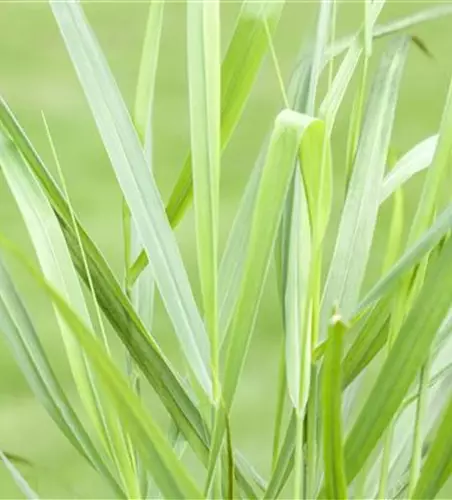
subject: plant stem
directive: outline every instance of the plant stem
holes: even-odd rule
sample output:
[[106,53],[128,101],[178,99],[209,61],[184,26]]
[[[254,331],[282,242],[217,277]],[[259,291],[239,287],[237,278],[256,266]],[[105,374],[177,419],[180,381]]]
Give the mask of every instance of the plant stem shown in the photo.
[[286,391],[286,374],[285,351],[285,342],[283,337],[281,348],[281,354],[278,372],[278,391],[276,412],[274,429],[274,433],[272,455],[272,472],[274,471],[277,461],[279,453],[281,436],[283,416],[285,403]]
[[422,456],[422,424],[424,419],[428,388],[428,383],[430,368],[430,356],[429,358],[420,370],[419,381],[418,398],[416,408],[415,425],[413,443],[413,448],[408,489],[408,498],[412,498],[413,493],[420,473]]
[[303,448],[303,429],[304,421],[303,416],[297,415],[296,430],[296,443],[295,447],[294,472],[294,492],[293,499],[300,499],[304,498],[303,489],[304,491],[304,471]]
[[307,498],[315,498],[316,494],[317,454],[317,404],[318,382],[318,370],[316,366],[312,364],[311,375],[311,379],[310,394],[307,407],[307,461],[306,494]]

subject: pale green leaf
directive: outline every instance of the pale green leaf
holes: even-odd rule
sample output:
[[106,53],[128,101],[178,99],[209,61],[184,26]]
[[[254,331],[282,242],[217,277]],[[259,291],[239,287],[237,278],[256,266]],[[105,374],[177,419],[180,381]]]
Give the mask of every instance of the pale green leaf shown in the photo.
[[[203,463],[207,462],[209,437],[206,432],[206,426],[192,398],[175,374],[168,360],[163,354],[155,340],[147,330],[121,288],[104,258],[78,221],[76,221],[87,259],[89,271],[96,291],[96,296],[100,306],[122,342],[149,382],[197,455]],[[88,280],[77,237],[75,233],[68,204],[55,182],[3,99],[0,98],[0,122],[14,142],[14,146],[26,160],[29,167],[38,180],[57,216],[65,237],[75,266],[80,277],[88,284]],[[246,491],[248,496],[252,496],[253,488],[249,482],[249,475],[239,467],[235,470],[240,486]]]
[[[90,326],[91,324],[80,284],[61,229],[50,205],[41,188],[10,141],[0,136],[0,163],[5,177],[23,217],[45,276],[73,306]],[[58,322],[73,375],[81,398],[104,445],[117,462],[120,474],[130,493],[134,494],[136,490],[133,468],[129,458],[123,437],[115,418],[109,411],[98,391],[90,368],[79,346],[73,339],[64,321],[56,310]]]
[[323,325],[336,300],[345,318],[349,318],[357,303],[368,260],[378,213],[379,201],[378,191],[374,187],[381,184],[387,155],[394,117],[399,85],[407,52],[408,42],[404,39],[391,43],[381,63],[374,81],[365,116],[362,134],[359,143],[351,179],[340,223],[338,236],[324,291],[321,320]]
[[163,15],[165,2],[158,0],[151,0],[149,6],[149,11],[139,70],[137,87],[134,110],[134,122],[142,144],[146,144],[148,139],[147,135],[151,129],[152,113],[154,98],[154,94],[161,36],[163,20]]
[[411,178],[416,174],[429,167],[432,162],[437,143],[438,137],[436,134],[424,140],[419,143],[398,160],[393,169],[385,177],[382,185],[381,202],[382,203],[407,182]]
[[69,402],[62,389],[49,363],[40,341],[27,313],[2,262],[0,260],[0,330],[10,345],[17,363],[34,393],[64,435],[86,460],[105,477],[117,497],[122,498],[126,497],[110,470],[109,466],[97,450]]
[[196,306],[188,279],[175,238],[164,212],[161,197],[145,158],[137,135],[134,129],[126,107],[95,38],[86,21],[79,2],[63,3],[54,0],[50,0],[52,10],[84,91],[111,162],[143,244],[150,259],[151,269],[165,306],[172,322],[188,364],[203,390],[210,398],[211,394],[211,382],[209,366],[209,344],[202,320]]
[[214,381],[214,398],[216,402],[219,397],[217,383],[219,366],[218,285],[218,247],[219,215],[220,161],[220,6],[217,0],[189,2],[187,6],[187,30],[188,76],[190,119],[190,135],[191,141],[196,237],[199,273],[203,300],[205,322],[211,345],[211,364]]
[[179,460],[171,445],[155,423],[149,413],[144,410],[138,397],[134,394],[121,374],[95,339],[91,337],[90,332],[62,298],[52,291],[51,296],[70,325],[74,334],[87,354],[96,370],[104,391],[109,395],[109,400],[114,407],[124,427],[127,431],[143,463],[154,479],[159,489],[167,498],[202,498],[201,494],[193,482],[188,472]]
[[384,364],[363,408],[348,437],[345,446],[345,454],[347,478],[349,482],[355,477],[374,448],[388,424],[397,412],[419,369],[426,360],[436,333],[449,309],[452,298],[452,268],[448,264],[452,256],[452,240],[448,240],[440,255],[428,271],[425,283],[399,334]]
[[452,205],[449,205],[437,218],[430,228],[407,250],[391,268],[372,288],[363,299],[355,311],[355,314],[359,314],[382,297],[387,296],[390,291],[395,289],[397,285],[401,282],[402,278],[407,276],[407,273],[414,269],[428,253],[440,243],[442,239],[452,228]]
[[[267,44],[266,23],[271,34],[275,32],[285,1],[274,2],[250,0],[245,0],[243,4],[221,68],[221,149],[226,147],[239,120],[264,57],[268,48]],[[191,200],[192,190],[191,155],[189,154],[168,202],[166,210],[170,221],[173,226],[179,222]]]
[[423,185],[423,189],[417,205],[417,209],[412,223],[408,240],[410,244],[421,235],[430,224],[438,205],[438,193],[442,182],[446,176],[447,170],[452,149],[452,78],[451,80],[447,99],[444,108],[436,147],[431,166],[427,171],[426,178]]
[[[253,213],[253,221],[246,256],[243,275],[235,311],[231,322],[228,347],[225,364],[225,372],[222,385],[224,408],[224,412],[228,413],[231,406],[252,336],[257,311],[270,262],[275,239],[290,181],[294,173],[296,155],[300,147],[309,147],[309,140],[303,142],[302,137],[317,133],[322,124],[319,120],[285,109],[277,117],[266,160],[262,173]],[[225,429],[225,415],[218,413],[214,430],[211,452],[213,457],[218,454],[223,440]]]
[[0,453],[0,459],[10,474],[16,484],[20,490],[28,500],[38,500],[38,495],[31,488],[26,480],[20,472],[15,466],[1,450]]
[[452,473],[452,434],[451,430],[452,416],[452,397],[449,402],[442,415],[440,424],[433,442],[422,469],[420,477],[413,494],[414,499],[434,499]]

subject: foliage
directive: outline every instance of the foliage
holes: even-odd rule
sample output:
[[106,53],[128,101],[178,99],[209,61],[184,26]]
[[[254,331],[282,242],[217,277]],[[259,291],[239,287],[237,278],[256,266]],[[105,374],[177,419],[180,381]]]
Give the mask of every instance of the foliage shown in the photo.
[[[0,101],[0,167],[27,227],[39,264],[39,268],[14,244],[0,237],[0,331],[35,394],[69,442],[100,475],[114,498],[277,498],[287,494],[294,498],[435,498],[452,473],[452,444],[450,379],[452,280],[452,205],[441,197],[441,183],[447,175],[452,144],[452,84],[437,135],[425,139],[396,161],[392,155],[391,140],[402,77],[411,42],[430,54],[423,41],[398,34],[409,27],[452,13],[451,7],[435,7],[383,25],[376,24],[385,1],[364,1],[362,28],[352,36],[336,40],[337,1],[321,0],[315,36],[304,46],[286,91],[272,40],[285,2],[244,0],[225,57],[220,61],[220,0],[187,3],[187,58],[191,149],[166,208],[153,175],[154,92],[165,2],[151,0],[132,117],[79,2],[48,1],[87,100],[124,198],[124,273],[121,285],[73,210],[49,127],[43,119],[60,179],[54,179],[4,100]],[[284,327],[270,478],[261,478],[236,446],[229,418],[251,342],[270,265],[274,265]],[[266,54],[271,57],[284,101],[250,176],[223,254],[219,256],[220,165],[222,151],[232,137]],[[19,262],[52,304],[83,410],[76,410],[64,392],[25,303],[5,262],[12,258]],[[344,145],[347,181],[338,227],[332,227],[334,132],[337,112],[354,81],[358,86],[351,113],[348,139]],[[202,298],[199,310],[173,230],[194,201],[195,233]],[[383,269],[370,290],[364,294],[363,283],[371,264],[370,256],[379,212],[388,198],[393,202]],[[185,371],[176,368],[157,343],[153,322],[154,291],[160,295],[184,358]],[[403,196],[407,181],[425,169],[423,188],[413,222],[404,217]],[[141,390],[149,385],[166,409],[170,428],[165,432],[145,403]],[[0,451],[0,458],[26,497],[37,498],[19,470],[21,463]],[[112,354],[112,334],[117,336],[129,357],[127,371]],[[378,38],[390,38],[375,72],[369,67]],[[202,475],[194,476],[182,452],[189,447],[198,459]],[[327,240],[336,241],[329,256]],[[409,232],[406,247],[400,235]],[[327,91],[319,102],[325,79]]]

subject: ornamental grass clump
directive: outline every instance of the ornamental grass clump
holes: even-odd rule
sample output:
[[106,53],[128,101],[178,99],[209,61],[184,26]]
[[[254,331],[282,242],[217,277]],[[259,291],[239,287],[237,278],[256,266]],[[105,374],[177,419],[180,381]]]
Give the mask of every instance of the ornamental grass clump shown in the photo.
[[[190,150],[166,206],[153,176],[153,132],[160,124],[153,119],[154,91],[165,2],[151,0],[133,111],[128,110],[80,3],[49,0],[50,7],[79,80],[123,196],[124,268],[123,276],[115,276],[73,209],[51,130],[43,116],[57,174],[52,175],[5,101],[0,100],[0,167],[20,211],[38,259],[39,268],[12,242],[0,237],[0,331],[34,393],[65,437],[103,480],[111,498],[436,498],[452,472],[452,410],[450,357],[452,353],[452,205],[441,189],[448,173],[452,146],[452,89],[446,99],[438,132],[399,157],[395,156],[391,140],[401,80],[410,50],[429,51],[420,39],[403,34],[408,28],[452,13],[451,6],[432,7],[381,26],[377,22],[385,1],[364,1],[362,27],[350,37],[336,38],[337,1],[319,1],[315,33],[304,45],[289,82],[283,80],[273,40],[285,2],[244,0],[226,54],[220,58],[220,0],[186,2]],[[238,448],[230,424],[231,409],[240,384],[270,264],[275,266],[283,332],[270,474],[263,478]],[[221,155],[234,133],[265,56],[271,60],[280,89],[283,109],[275,116],[243,194],[223,253],[219,249]],[[3,259],[17,261],[51,302],[81,404],[74,408],[53,369],[23,298]],[[343,144],[346,180],[338,224],[332,223],[334,157],[331,146],[337,113],[352,84],[354,89],[347,141]],[[201,298],[198,307],[173,231],[193,203]],[[177,368],[158,343],[152,320],[155,294],[160,296],[184,358],[184,369]],[[384,204],[392,206],[382,269],[370,289],[364,289],[379,211]],[[413,218],[404,217],[404,195],[407,181],[423,170],[423,182]],[[20,472],[21,462],[1,452],[0,457],[23,493],[30,498],[38,496]],[[167,411],[169,428],[164,430],[143,398],[142,389],[151,389]],[[111,353],[114,334],[128,353],[127,370]],[[386,45],[374,71],[370,65],[374,43]],[[200,471],[195,475],[185,459],[187,448],[196,456]],[[326,242],[334,241],[332,255]]]

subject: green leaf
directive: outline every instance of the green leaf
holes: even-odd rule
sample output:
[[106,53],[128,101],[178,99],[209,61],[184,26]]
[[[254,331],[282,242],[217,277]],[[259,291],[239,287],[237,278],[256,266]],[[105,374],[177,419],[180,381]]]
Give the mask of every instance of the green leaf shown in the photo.
[[359,314],[368,308],[372,304],[376,302],[382,297],[387,296],[401,281],[411,271],[440,243],[442,239],[452,228],[452,203],[440,214],[432,225],[399,259],[391,268],[372,288],[363,299],[355,311],[355,314]]
[[149,12],[146,29],[144,42],[142,50],[138,79],[134,110],[134,122],[142,144],[146,143],[148,139],[147,135],[151,129],[152,111],[154,99],[154,94],[161,36],[163,20],[164,7],[165,3],[158,0],[151,0],[149,6]]
[[[155,391],[196,454],[203,463],[207,462],[209,437],[206,432],[206,426],[192,397],[182,385],[153,337],[147,330],[118,283],[107,263],[80,223],[76,221],[88,264],[89,271],[96,291],[96,297],[101,308],[123,344]],[[67,242],[77,272],[88,286],[89,282],[80,249],[79,242],[72,223],[70,211],[67,202],[45,166],[4,101],[0,97],[0,122],[14,142],[14,146],[26,160],[29,167],[38,180],[57,216]],[[250,497],[253,488],[248,481],[248,475],[239,468],[235,470],[241,487],[245,489]]]
[[[300,147],[310,147],[308,137],[322,129],[322,124],[319,120],[285,109],[277,117],[268,152],[267,158],[260,181],[254,209],[242,280],[235,310],[228,335],[229,340],[225,364],[225,371],[222,385],[224,412],[228,414],[236,391],[239,378],[250,344],[257,311],[270,262],[275,239],[290,181],[294,173],[295,159]],[[215,457],[219,452],[225,432],[225,416],[219,412],[216,419],[211,449],[211,456]],[[209,470],[208,478],[213,471]]]
[[109,395],[109,400],[115,408],[123,426],[127,430],[142,461],[153,477],[157,485],[164,495],[169,498],[202,498],[201,493],[197,488],[164,435],[155,424],[150,414],[145,411],[138,398],[129,387],[127,382],[101,347],[78,317],[60,296],[51,292],[52,299],[58,306],[76,337],[89,357],[96,370],[104,391]]
[[[264,57],[268,49],[267,43],[266,24],[271,35],[275,32],[285,1],[272,2],[256,0],[244,0],[233,35],[221,67],[221,150],[226,147],[239,120]],[[192,177],[191,154],[189,154],[170,197],[166,210],[170,223],[174,226],[179,222],[189,205],[192,195]]]
[[290,201],[286,206],[291,208],[290,232],[288,245],[286,286],[284,292],[284,326],[285,324],[287,390],[293,406],[297,411],[299,418],[303,417],[309,393],[311,362],[311,337],[309,301],[309,275],[311,260],[311,231],[309,222],[307,202],[301,178],[297,177],[292,184],[289,197]]
[[34,393],[66,438],[89,463],[103,475],[118,498],[126,498],[125,494],[110,471],[110,464],[100,455],[65,395],[50,365],[39,338],[6,270],[0,260],[0,330],[10,346],[17,363]]
[[329,329],[328,342],[325,354],[323,366],[322,389],[322,416],[324,469],[325,477],[325,497],[336,500],[347,498],[347,483],[345,474],[342,438],[342,421],[341,398],[342,394],[341,365],[343,337],[347,327],[342,323],[339,314],[334,313]]
[[220,163],[220,8],[218,0],[191,2],[187,3],[187,35],[190,123],[196,236],[198,263],[204,310],[204,316],[211,347],[211,364],[214,383],[214,399],[216,403],[219,398],[218,375],[219,367],[218,284],[218,247],[219,213]]
[[143,244],[150,259],[151,269],[169,317],[172,322],[189,367],[207,395],[211,397],[211,383],[209,365],[209,344],[202,320],[197,309],[175,238],[164,212],[162,200],[151,172],[147,164],[137,135],[134,129],[126,107],[95,38],[88,25],[78,2],[64,3],[53,0],[49,0],[52,10],[84,91],[113,167]]
[[344,388],[351,384],[370,362],[386,343],[388,336],[389,315],[390,311],[390,304],[388,300],[383,300],[377,304],[362,318],[357,321],[350,329],[349,336],[355,339],[344,357],[343,366],[343,378]]
[[435,498],[452,473],[452,435],[451,431],[452,413],[452,397],[450,400],[441,417],[439,426],[436,435],[424,464],[412,498],[417,499],[431,499]]
[[440,255],[430,267],[423,287],[399,333],[362,410],[349,435],[345,445],[346,472],[348,481],[352,481],[372,451],[389,423],[399,408],[419,369],[426,360],[436,333],[449,309],[452,298],[452,268],[448,264],[452,256],[452,240],[448,240]]
[[[220,293],[220,323],[222,332],[227,332],[236,302],[242,277],[247,245],[249,241],[252,213],[265,160],[268,150],[268,139],[266,139],[257,158],[242,198],[230,232],[220,266],[219,295]],[[289,86],[289,100],[295,110],[301,110],[305,105],[307,87],[309,83],[310,65],[310,56],[303,51],[300,59],[303,63],[298,66],[291,79]],[[228,345],[226,340],[223,345]]]
[[[74,307],[89,325],[91,325],[82,290],[61,229],[49,203],[37,182],[9,140],[0,137],[0,163],[5,177],[23,217],[45,276]],[[90,367],[85,358],[83,352],[74,340],[65,323],[56,310],[56,315],[72,372],[82,401],[104,445],[117,463],[119,472],[131,495],[136,493],[133,467],[128,455],[123,436],[115,418],[109,411],[97,389]]]
[[330,133],[332,129],[340,106],[342,102],[346,91],[355,72],[362,53],[362,45],[357,37],[350,46],[336,74],[331,86],[321,104],[319,108],[319,115],[327,123]]
[[348,191],[340,222],[339,231],[324,291],[321,320],[324,324],[336,300],[345,319],[350,317],[357,303],[368,260],[379,207],[379,192],[375,189],[382,181],[395,112],[398,90],[408,46],[406,39],[391,43],[376,75],[367,107],[364,123]]
[[438,136],[434,135],[424,140],[419,143],[398,160],[394,167],[386,176],[383,182],[381,197],[381,204],[401,187],[414,175],[430,166],[437,146]]
[[14,465],[2,451],[0,451],[0,459],[10,474],[16,484],[20,490],[25,496],[28,500],[36,500],[40,497],[32,490],[28,483],[17,468]]
[[[375,25],[372,34],[374,39],[377,39],[394,35],[413,27],[431,21],[452,15],[452,7],[448,5],[442,5],[424,9],[409,15],[404,16],[381,25]],[[330,46],[326,56],[328,58],[338,56],[347,49],[353,41],[356,35],[349,35],[335,41]]]
[[102,388],[121,420],[141,458],[152,475],[163,494],[170,498],[202,498],[201,494],[193,482],[189,474],[178,458],[171,445],[155,423],[150,414],[146,412],[138,396],[133,392],[125,378],[115,365],[109,354],[96,338],[85,323],[53,286],[34,267],[20,251],[3,241],[1,243],[4,249],[16,257],[27,270],[38,285],[47,293],[61,314],[75,338],[93,365]]
[[451,80],[447,99],[444,108],[435,153],[430,167],[427,172],[423,187],[422,193],[418,203],[417,208],[411,228],[408,241],[413,243],[430,224],[438,205],[438,194],[440,186],[446,175],[449,162],[450,154],[452,150],[452,78]]
[[[134,113],[134,124],[140,138],[150,170],[153,171],[153,111],[155,88],[164,10],[164,2],[156,1],[151,1],[149,5],[149,11],[141,57],[136,91]],[[151,330],[153,321],[155,286],[154,277],[149,266],[143,271],[135,282],[131,285],[130,276],[130,266],[143,249],[139,234],[136,224],[132,222],[129,208],[123,200],[123,226],[125,277],[125,289],[127,294],[131,299],[136,311],[142,319],[147,329]],[[126,361],[132,386],[139,395],[141,388],[141,381],[137,367],[128,353]],[[149,476],[142,463],[137,460],[137,472],[139,480],[141,495],[146,495],[150,488]]]

